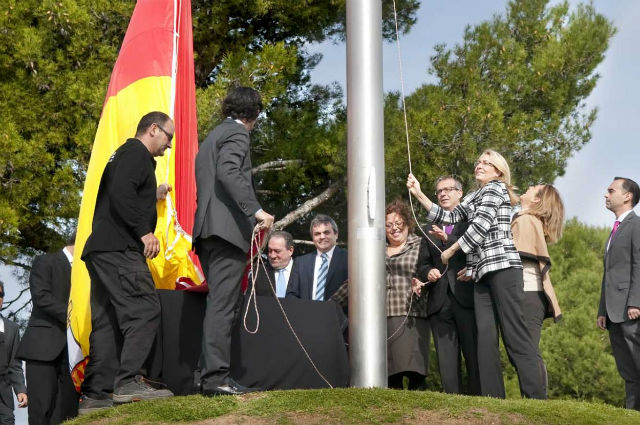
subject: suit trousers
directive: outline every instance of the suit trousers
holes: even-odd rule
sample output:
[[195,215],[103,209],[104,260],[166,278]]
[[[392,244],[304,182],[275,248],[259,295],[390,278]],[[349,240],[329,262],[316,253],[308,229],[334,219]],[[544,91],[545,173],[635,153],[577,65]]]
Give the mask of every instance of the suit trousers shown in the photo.
[[640,410],[640,356],[637,354],[640,353],[640,319],[628,320],[621,323],[613,323],[608,320],[608,325],[609,335],[613,353],[619,373],[625,382],[626,400],[626,408],[631,409]]
[[477,331],[475,321],[474,310],[465,308],[456,300],[454,296],[448,288],[443,305],[440,311],[430,316],[431,325],[438,362],[441,381],[444,392],[458,394],[463,394],[461,367],[461,351],[464,355],[467,374],[467,393],[473,395],[480,395],[480,383],[477,353]]
[[7,375],[0,375],[0,425],[13,425],[15,422],[14,412],[13,393],[10,381]]
[[196,250],[204,270],[209,289],[203,326],[202,349],[200,364],[202,390],[210,390],[229,383],[229,375],[231,355],[231,333],[233,328],[238,322],[242,304],[241,283],[247,260],[245,251],[218,237],[212,237],[198,240]]
[[548,380],[546,366],[540,352],[539,346],[541,338],[541,332],[549,302],[544,291],[524,291],[524,299],[522,305],[523,316],[535,347],[545,396],[547,395]]
[[505,398],[505,390],[502,372],[498,335],[499,326],[508,356],[518,375],[521,393],[524,397],[541,399],[545,398],[535,347],[523,317],[521,305],[524,296],[522,270],[517,268],[508,268],[485,274],[474,286],[474,302],[478,339],[478,359],[481,389],[481,395]]
[[69,371],[67,350],[65,348],[56,359],[49,361],[26,360],[26,376],[28,387],[28,415],[29,425],[41,425],[58,424],[78,415],[78,395],[73,385]]
[[[144,374],[143,369],[153,345],[160,325],[160,304],[152,277],[142,253],[135,251],[95,252],[88,256],[86,263],[91,279],[91,294],[92,332],[90,338],[90,359],[82,391],[90,397],[100,399],[108,398],[114,389],[131,381],[137,374]],[[119,337],[122,344],[119,357],[119,366],[117,366]]]

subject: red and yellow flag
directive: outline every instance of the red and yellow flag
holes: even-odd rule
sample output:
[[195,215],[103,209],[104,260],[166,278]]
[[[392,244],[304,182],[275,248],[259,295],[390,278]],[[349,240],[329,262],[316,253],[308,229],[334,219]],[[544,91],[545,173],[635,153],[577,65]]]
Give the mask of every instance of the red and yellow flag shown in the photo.
[[193,55],[191,0],[138,0],[112,73],[88,168],[80,211],[72,272],[72,284],[69,304],[68,335],[69,358],[74,383],[79,391],[89,357],[89,335],[91,331],[90,281],[86,267],[80,257],[92,228],[94,210],[101,177],[109,157],[128,138],[133,137],[140,118],[150,111],[163,111],[174,118],[175,132],[173,148],[157,159],[156,176],[158,183],[167,182],[174,187],[166,202],[158,202],[158,220],[155,233],[161,244],[160,254],[149,265],[157,288],[174,289],[177,281],[186,280],[199,285],[204,280],[197,259],[191,251],[191,236],[195,206],[194,158],[198,148]]

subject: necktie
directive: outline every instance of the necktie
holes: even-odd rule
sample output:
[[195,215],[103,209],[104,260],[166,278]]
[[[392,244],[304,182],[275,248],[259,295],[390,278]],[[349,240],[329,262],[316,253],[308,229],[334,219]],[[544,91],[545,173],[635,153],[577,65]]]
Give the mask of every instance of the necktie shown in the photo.
[[617,231],[618,227],[619,227],[620,221],[616,220],[614,223],[613,228],[611,234],[611,238],[613,238],[613,237]]
[[445,227],[445,232],[448,236],[449,235],[452,233],[453,229],[454,226],[452,225],[448,225],[446,226]]
[[319,269],[316,290],[314,298],[314,300],[324,301],[324,295],[325,289],[328,270],[328,256],[325,252],[321,254],[322,262]]
[[277,297],[282,298],[284,298],[286,294],[286,284],[285,277],[284,273],[285,269],[280,269],[277,271],[278,273],[276,285],[276,293]]

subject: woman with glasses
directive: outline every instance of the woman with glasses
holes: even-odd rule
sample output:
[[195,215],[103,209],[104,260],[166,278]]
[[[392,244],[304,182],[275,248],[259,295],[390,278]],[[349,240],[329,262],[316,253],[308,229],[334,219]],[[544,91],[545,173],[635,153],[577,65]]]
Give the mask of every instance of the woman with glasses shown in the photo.
[[460,204],[451,211],[445,211],[429,199],[420,189],[420,184],[411,173],[407,178],[407,187],[428,212],[428,219],[437,224],[449,224],[468,220],[468,229],[456,242],[442,253],[442,260],[445,265],[455,252],[460,249],[467,255],[467,267],[466,274],[474,280],[474,303],[478,340],[478,360],[481,395],[505,398],[505,392],[500,355],[497,324],[499,325],[506,350],[518,374],[521,392],[527,398],[545,398],[534,345],[523,318],[521,307],[523,296],[522,263],[513,243],[510,227],[512,206],[518,201],[511,185],[510,170],[506,161],[497,151],[485,150],[476,162],[474,171],[478,189],[465,197]]
[[564,209],[562,200],[557,190],[551,185],[540,185],[532,186],[520,197],[521,211],[512,219],[511,228],[515,246],[518,251],[523,264],[524,299],[522,304],[523,316],[536,348],[536,353],[545,393],[547,393],[547,378],[546,367],[540,353],[539,346],[542,326],[545,318],[552,317],[557,322],[562,316],[548,272],[551,266],[547,243],[554,243],[561,237],[564,219]]
[[389,337],[388,346],[388,383],[390,388],[403,389],[403,377],[408,377],[408,390],[424,389],[426,376],[428,371],[430,328],[427,320],[426,297],[412,297],[411,283],[414,276],[426,282],[426,270],[418,268],[420,264],[424,264],[423,258],[427,251],[421,248],[421,238],[413,234],[414,225],[408,205],[399,199],[386,206],[386,238],[387,244],[385,257],[387,290],[387,333]]

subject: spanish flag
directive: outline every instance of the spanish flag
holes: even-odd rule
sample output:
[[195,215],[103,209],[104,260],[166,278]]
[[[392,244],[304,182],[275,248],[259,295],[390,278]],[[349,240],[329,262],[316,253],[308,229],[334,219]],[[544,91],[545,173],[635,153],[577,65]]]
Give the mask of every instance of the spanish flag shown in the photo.
[[198,286],[204,281],[197,258],[191,251],[191,234],[195,209],[194,159],[198,148],[193,55],[191,0],[138,0],[112,73],[93,146],[85,183],[79,217],[73,265],[67,334],[70,366],[74,383],[79,391],[89,359],[89,336],[91,331],[90,280],[85,264],[80,258],[85,243],[91,232],[96,199],[102,174],[110,155],[128,138],[133,136],[140,118],[150,111],[162,111],[175,119],[175,136],[173,148],[157,159],[156,176],[158,183],[167,182],[174,187],[167,200],[158,203],[158,220],[155,234],[160,241],[161,253],[149,265],[157,288],[174,289],[177,282],[187,281]]

